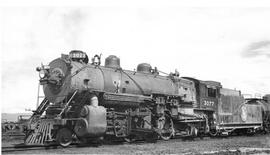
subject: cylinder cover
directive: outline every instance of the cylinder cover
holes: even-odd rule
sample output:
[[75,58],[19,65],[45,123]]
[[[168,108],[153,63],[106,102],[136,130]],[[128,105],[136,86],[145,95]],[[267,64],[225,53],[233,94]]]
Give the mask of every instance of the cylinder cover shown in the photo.
[[81,114],[86,115],[84,118],[76,122],[76,124],[74,130],[77,136],[80,137],[98,137],[103,135],[104,134],[105,134],[107,126],[106,117],[106,109],[102,106],[93,106],[89,105],[91,106],[84,106],[82,109],[82,110]]

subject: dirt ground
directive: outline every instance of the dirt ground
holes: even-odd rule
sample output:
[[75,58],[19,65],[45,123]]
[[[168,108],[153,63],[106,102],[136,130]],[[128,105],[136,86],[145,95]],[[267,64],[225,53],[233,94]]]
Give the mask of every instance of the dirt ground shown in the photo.
[[[19,152],[17,153],[30,154],[255,154],[270,154],[270,134],[266,135],[242,136],[225,137],[213,138],[205,137],[202,139],[197,138],[193,140],[173,139],[169,141],[158,141],[154,143],[139,142],[131,143],[104,144],[99,146],[94,146],[71,148],[64,148],[47,150],[37,151],[31,151]],[[10,145],[14,143],[19,143],[23,141],[15,140],[17,141],[2,141],[2,147]]]

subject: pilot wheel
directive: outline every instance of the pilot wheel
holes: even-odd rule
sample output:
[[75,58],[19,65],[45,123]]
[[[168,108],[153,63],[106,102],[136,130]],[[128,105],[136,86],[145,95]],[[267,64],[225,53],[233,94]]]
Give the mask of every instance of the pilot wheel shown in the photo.
[[72,142],[72,134],[71,130],[70,130],[67,128],[64,128],[60,129],[57,133],[56,137],[56,141],[60,146],[65,147],[69,146]]

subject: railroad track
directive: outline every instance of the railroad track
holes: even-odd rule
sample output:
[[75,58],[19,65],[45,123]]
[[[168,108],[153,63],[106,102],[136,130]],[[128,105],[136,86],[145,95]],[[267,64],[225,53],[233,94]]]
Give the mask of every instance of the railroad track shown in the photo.
[[[56,149],[64,148],[62,147],[61,147],[55,144],[47,145],[43,146],[45,145],[25,145],[22,143],[20,144],[16,144],[12,146],[2,147],[2,153],[19,152],[25,151],[40,150]],[[73,143],[75,144],[70,145],[70,147],[73,147],[77,144]],[[69,148],[68,146],[67,148]]]
[[57,149],[74,148],[84,147],[95,146],[98,144],[82,144],[74,143],[70,145],[69,146],[64,148],[56,144],[47,145],[47,146],[38,145],[32,146],[34,145],[28,145],[18,144],[14,146],[2,147],[2,153],[9,153],[18,152],[29,151],[40,150]]
[[[39,145],[35,146],[26,146],[22,144],[17,144],[16,146],[4,147],[2,147],[2,153],[22,152],[25,151],[43,150],[54,149],[66,149],[56,144],[52,145],[44,146]],[[84,144],[74,143],[67,147],[65,148],[77,148],[90,147],[94,147],[100,145],[112,145],[121,143],[122,144],[137,144],[148,143],[144,140],[137,140],[133,142],[129,143],[130,142],[124,142],[123,140],[119,141],[120,140],[116,140],[114,141],[110,141],[112,142],[105,141],[100,144],[95,143],[89,144]],[[188,142],[188,141],[192,142],[193,141],[205,141],[205,142],[214,140],[220,138],[213,138],[206,136],[207,137],[198,138],[200,137],[193,138],[195,139],[189,138],[177,137],[168,141],[161,140],[157,140],[153,143],[168,143],[178,141]],[[231,136],[226,138],[232,139],[236,137],[243,137],[241,136]]]
[[[66,149],[60,146],[55,144],[53,145],[44,146],[38,145],[34,146],[30,145],[17,144],[16,146],[2,147],[2,153],[9,153],[18,152],[29,151],[40,150],[57,149]],[[74,143],[70,145],[67,147],[65,148],[77,148],[90,147],[94,147],[100,145],[112,145],[121,143],[122,144],[141,144],[147,142],[144,140],[137,140],[133,142],[126,142],[122,140],[116,140],[114,141],[110,141],[112,142],[105,141],[100,144],[94,143],[82,144]],[[161,140],[157,140],[154,142],[169,142],[167,141]],[[179,140],[178,138],[176,139],[171,139],[170,141],[175,141]]]
[[[29,151],[40,150],[57,149],[66,149],[56,144],[44,146],[40,145],[34,145],[36,146],[31,145],[17,144],[13,146],[3,147],[2,148],[2,153],[9,153],[18,152]],[[122,140],[113,140],[115,141],[107,142],[106,141],[99,143],[93,143],[81,144],[77,142],[75,142],[67,147],[65,148],[74,148],[91,147],[95,147],[101,145],[109,145],[123,143],[121,144],[126,144],[129,142],[125,142]],[[132,143],[141,143],[146,142],[142,140],[138,140],[135,142]]]
[[12,135],[2,135],[3,138],[22,138],[22,139],[26,136],[24,135],[19,134],[16,134]]
[[42,150],[42,148],[40,147],[16,147],[12,146],[10,147],[2,147],[2,153],[6,152],[10,152],[25,151],[38,150]]

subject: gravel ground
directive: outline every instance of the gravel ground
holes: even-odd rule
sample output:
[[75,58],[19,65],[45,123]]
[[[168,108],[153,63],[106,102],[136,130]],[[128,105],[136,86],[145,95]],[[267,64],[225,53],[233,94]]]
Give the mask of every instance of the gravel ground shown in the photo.
[[[19,152],[17,153],[30,154],[204,154],[202,153],[211,154],[244,154],[242,152],[248,152],[245,154],[252,154],[256,153],[263,154],[270,154],[270,134],[266,135],[242,136],[236,136],[224,138],[213,138],[205,137],[202,139],[189,140],[177,139],[173,139],[169,141],[159,141],[155,143],[146,143],[138,142],[130,144],[126,143],[122,143],[107,145],[109,144],[102,145],[97,147],[91,146],[87,147],[69,148],[64,148],[47,150],[37,151],[31,151]],[[2,142],[2,146],[7,146],[13,143],[19,143],[22,141],[16,141]],[[263,151],[260,149],[264,149]],[[254,150],[252,149],[257,148]]]

